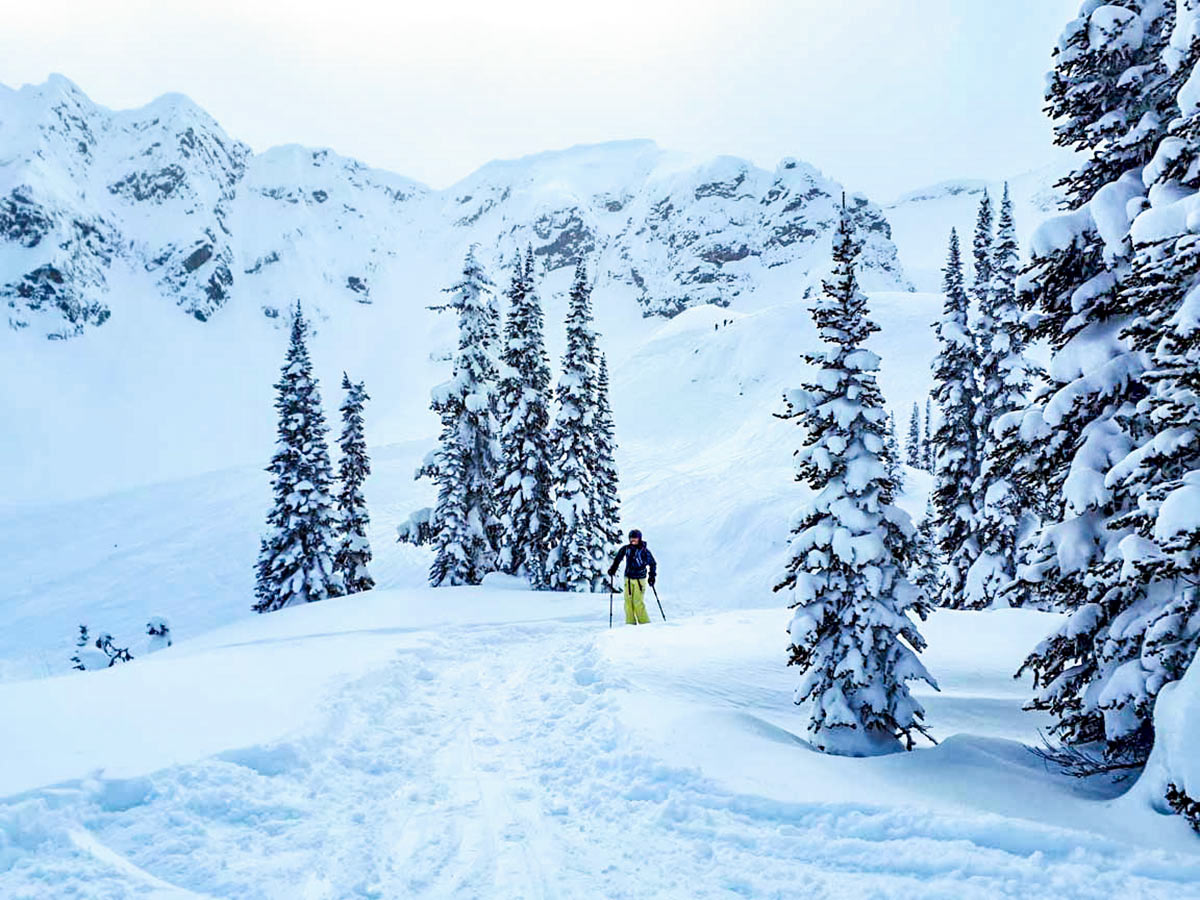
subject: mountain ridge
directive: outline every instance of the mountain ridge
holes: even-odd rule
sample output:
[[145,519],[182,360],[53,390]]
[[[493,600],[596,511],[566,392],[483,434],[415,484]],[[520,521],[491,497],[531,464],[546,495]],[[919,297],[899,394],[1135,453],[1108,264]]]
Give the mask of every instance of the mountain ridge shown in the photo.
[[[548,272],[592,261],[598,283],[612,280],[632,287],[642,314],[668,316],[698,304],[729,305],[754,289],[763,269],[789,265],[805,290],[816,286],[827,267],[828,245],[843,188],[811,166],[787,158],[772,172],[730,155],[708,159],[662,148],[646,138],[584,145],[489,163],[442,191],[325,149],[286,144],[255,153],[184,94],[164,94],[139,109],[115,111],[99,106],[65,76],[53,76],[44,84],[0,91],[0,293],[10,327],[64,340],[102,326],[116,312],[110,282],[117,267],[141,274],[142,287],[205,322],[239,295],[259,303],[265,316],[273,319],[297,294],[312,290],[311,268],[320,267],[317,307],[373,302],[397,244],[417,242],[428,255],[458,259],[469,244],[480,244],[488,262],[499,267],[527,242]],[[880,289],[909,289],[880,207],[853,193],[850,207],[864,243],[863,278]],[[305,272],[303,280],[280,275],[287,270]]]

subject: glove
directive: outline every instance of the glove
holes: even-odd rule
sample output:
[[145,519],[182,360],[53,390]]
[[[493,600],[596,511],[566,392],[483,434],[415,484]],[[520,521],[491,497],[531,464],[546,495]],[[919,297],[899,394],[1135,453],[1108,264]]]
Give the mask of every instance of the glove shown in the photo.
[[610,579],[615,576],[616,572],[616,568],[615,567],[608,569],[608,575]]
[[656,581],[656,574],[651,574],[648,579],[649,585],[653,587]]

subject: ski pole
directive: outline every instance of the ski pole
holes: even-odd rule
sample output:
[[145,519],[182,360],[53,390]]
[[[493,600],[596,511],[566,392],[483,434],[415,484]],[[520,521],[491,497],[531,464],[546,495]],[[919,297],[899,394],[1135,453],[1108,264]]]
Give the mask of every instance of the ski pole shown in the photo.
[[615,587],[610,579],[610,616],[609,625],[610,631],[613,626],[613,607],[615,591]]
[[654,593],[657,602],[664,622],[666,621],[665,613],[658,595],[656,587],[652,583],[651,587]]

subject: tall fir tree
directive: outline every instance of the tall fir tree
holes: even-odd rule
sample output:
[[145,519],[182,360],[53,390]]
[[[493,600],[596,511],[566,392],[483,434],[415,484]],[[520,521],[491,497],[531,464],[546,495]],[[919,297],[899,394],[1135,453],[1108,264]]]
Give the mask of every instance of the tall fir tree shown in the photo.
[[272,475],[274,502],[267,518],[268,531],[261,540],[256,572],[256,602],[252,608],[260,613],[340,595],[345,587],[334,565],[336,520],[332,490],[333,473],[327,441],[327,425],[307,346],[308,327],[298,301],[295,309],[288,352],[276,388],[275,408],[278,414],[276,451],[267,469]]
[[805,355],[819,377],[786,396],[786,418],[796,419],[806,432],[803,445],[796,453],[797,480],[807,482],[817,495],[791,530],[790,560],[775,590],[787,590],[794,612],[789,629],[791,640],[789,664],[799,666],[804,676],[794,698],[810,706],[810,740],[819,750],[848,755],[873,755],[913,746],[914,732],[924,732],[922,707],[907,689],[908,680],[934,682],[916,655],[926,645],[909,613],[925,614],[926,604],[918,589],[906,577],[912,554],[913,527],[907,516],[893,504],[894,483],[887,473],[885,413],[875,374],[880,359],[861,345],[877,328],[867,317],[865,297],[856,284],[855,265],[858,250],[844,209],[834,245],[834,269],[811,313],[828,350]]
[[985,188],[978,208],[972,248],[974,266],[972,288],[971,292],[978,307],[983,307],[987,302],[987,296],[991,288],[993,256],[993,209],[990,196]]
[[534,283],[534,257],[529,247],[523,264],[518,259],[509,296],[509,313],[505,322],[499,400],[503,465],[496,483],[496,504],[502,538],[499,555],[500,568],[508,574],[523,574],[534,588],[544,588],[547,583],[547,566],[554,512],[552,454],[549,438],[550,374],[549,359],[544,346],[542,308]]
[[[599,361],[597,381],[595,434],[597,463],[597,476],[594,484],[595,496],[593,504],[603,542],[604,560],[610,559],[621,544],[623,535],[620,522],[619,475],[615,460],[616,441],[614,420],[609,399],[609,378],[606,355],[598,350]],[[602,575],[597,589],[606,582]]]
[[941,413],[941,421],[934,436],[934,502],[937,526],[937,540],[944,562],[939,592],[939,603],[957,609],[964,605],[967,573],[979,553],[973,492],[974,473],[978,470],[974,415],[978,405],[975,344],[968,322],[968,298],[963,282],[962,264],[957,233],[952,230],[944,276],[945,303],[942,319],[935,325],[941,349],[934,362],[935,394]]
[[1016,576],[1019,537],[1031,527],[1030,517],[1035,506],[1031,493],[1031,480],[1021,474],[1012,449],[1019,444],[1020,415],[1015,415],[1028,401],[1032,367],[1025,355],[1027,336],[1015,292],[1019,257],[1011,199],[1005,184],[990,268],[991,282],[987,291],[982,295],[976,329],[980,354],[978,370],[980,393],[975,426],[982,443],[979,474],[972,489],[977,502],[977,530],[981,551],[968,572],[965,607],[980,608],[1020,602],[1020,592],[1007,591]]
[[596,509],[597,479],[600,475],[597,447],[597,373],[595,369],[597,349],[590,302],[591,290],[581,261],[577,267],[569,298],[566,320],[566,346],[556,393],[557,411],[551,434],[554,457],[553,471],[556,488],[550,543],[552,547],[547,564],[547,584],[550,589],[569,591],[591,591],[603,575],[607,565],[605,539]]
[[345,394],[340,410],[343,426],[339,441],[341,456],[339,464],[339,490],[337,502],[339,539],[335,560],[335,569],[343,579],[345,593],[357,593],[373,589],[375,583],[368,569],[372,556],[367,531],[369,516],[362,490],[365,481],[370,472],[370,463],[365,440],[363,416],[363,406],[369,398],[363,382],[352,383],[347,374],[343,373],[342,388]]
[[[1166,533],[1154,533],[1155,490],[1141,478],[1143,450],[1157,442],[1151,348],[1162,346],[1162,333],[1139,335],[1139,323],[1181,285],[1158,264],[1175,269],[1156,234],[1154,205],[1171,206],[1196,176],[1172,164],[1188,158],[1190,101],[1181,114],[1174,97],[1190,76],[1194,47],[1194,5],[1128,0],[1117,6],[1085,7],[1063,32],[1048,85],[1048,113],[1055,122],[1056,142],[1079,151],[1083,162],[1062,182],[1071,212],[1046,222],[1033,236],[1030,264],[1021,278],[1020,299],[1052,353],[1047,385],[1022,413],[1015,455],[1022,471],[1037,472],[1046,492],[1047,517],[1018,569],[1015,590],[1072,612],[1067,621],[1033,650],[1021,669],[1033,672],[1036,694],[1029,707],[1049,712],[1055,720],[1050,732],[1066,756],[1091,758],[1095,770],[1141,767],[1153,740],[1152,710],[1157,692],[1179,674],[1179,660],[1194,650],[1194,642],[1177,631],[1189,617],[1172,613],[1171,578],[1154,561]],[[1167,481],[1182,471],[1163,459],[1153,460]],[[1148,226],[1142,235],[1130,237],[1132,217]],[[1183,46],[1169,44],[1173,33]]]
[[923,456],[921,444],[920,415],[918,404],[914,401],[911,412],[906,445],[906,462],[910,467],[918,469],[923,468]]
[[934,467],[933,416],[932,396],[927,396],[926,400],[922,450],[923,468],[926,472],[933,473]]
[[491,394],[496,390],[497,374],[496,363],[489,350],[489,335],[493,327],[492,284],[477,261],[474,246],[467,253],[460,281],[446,290],[452,298],[448,305],[458,315],[459,337],[450,380],[434,389],[431,407],[440,415],[442,428],[432,473],[438,482],[438,499],[429,523],[436,556],[429,572],[432,586],[477,584],[497,566],[489,529],[493,516],[493,488],[500,448],[493,419]]

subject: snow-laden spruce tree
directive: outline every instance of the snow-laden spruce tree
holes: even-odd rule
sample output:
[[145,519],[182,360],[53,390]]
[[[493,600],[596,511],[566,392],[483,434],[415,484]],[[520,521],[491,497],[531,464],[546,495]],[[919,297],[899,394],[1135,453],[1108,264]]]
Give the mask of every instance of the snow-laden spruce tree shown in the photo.
[[898,494],[903,488],[904,480],[902,466],[902,458],[893,415],[889,412],[887,416],[885,448],[888,471],[893,483],[893,492]]
[[968,323],[968,298],[964,285],[958,234],[952,229],[944,278],[945,303],[942,317],[935,326],[941,349],[933,364],[936,386],[934,395],[941,412],[941,421],[934,435],[934,500],[937,540],[944,563],[939,585],[939,604],[958,609],[964,605],[967,573],[979,552],[976,531],[976,512],[972,488],[978,468],[974,414],[979,403],[976,379],[977,366],[974,339]]
[[972,251],[974,266],[971,292],[977,307],[981,307],[986,303],[992,277],[993,209],[990,196],[985,188],[979,205],[973,237]]
[[[1063,181],[1071,211],[1043,223],[1031,241],[1031,262],[1019,282],[1020,298],[1052,352],[1047,386],[1019,416],[1020,467],[1038,474],[1047,492],[1047,518],[1018,570],[1014,589],[1071,611],[1071,617],[1032,652],[1021,669],[1032,671],[1037,692],[1030,707],[1049,712],[1055,719],[1051,732],[1069,758],[1090,758],[1095,769],[1137,768],[1147,759],[1153,736],[1151,713],[1158,690],[1179,673],[1179,658],[1188,654],[1185,618],[1162,614],[1172,601],[1152,561],[1162,549],[1147,513],[1156,505],[1148,485],[1138,483],[1140,452],[1166,424],[1154,421],[1149,352],[1162,337],[1136,338],[1136,323],[1159,302],[1141,291],[1172,293],[1170,273],[1152,271],[1166,254],[1154,235],[1138,237],[1138,264],[1129,225],[1150,202],[1172,207],[1194,177],[1184,166],[1158,178],[1192,141],[1174,98],[1190,74],[1191,3],[1128,2],[1119,6],[1087,4],[1063,32],[1046,96],[1058,143],[1081,151],[1084,162]],[[1181,13],[1174,32],[1184,47],[1167,47],[1175,11]],[[1183,471],[1168,467],[1168,480]]]
[[932,492],[927,497],[925,512],[917,527],[913,559],[909,572],[909,577],[918,587],[925,597],[935,597],[941,570],[940,554],[936,539],[936,515],[933,505]]
[[862,345],[877,328],[867,317],[866,299],[856,283],[855,260],[859,250],[844,210],[834,244],[834,268],[812,311],[821,338],[830,349],[804,357],[815,370],[811,382],[786,396],[787,410],[783,417],[796,419],[805,431],[804,443],[796,454],[797,480],[807,482],[816,495],[791,529],[790,560],[776,589],[788,592],[793,615],[789,628],[791,643],[789,664],[800,666],[803,677],[794,699],[810,708],[810,740],[819,750],[846,755],[874,755],[913,746],[914,732],[924,732],[922,707],[910,694],[906,682],[919,679],[936,686],[916,654],[926,645],[910,614],[925,615],[927,602],[906,576],[912,553],[913,528],[907,515],[893,504],[893,483],[887,472],[885,413],[875,374],[880,359]]
[[[619,476],[615,460],[616,441],[614,420],[609,399],[609,378],[606,355],[598,351],[599,362],[597,380],[595,434],[597,467],[594,488],[593,508],[596,512],[597,523],[602,539],[603,557],[606,561],[612,558],[622,542],[623,536],[620,523]],[[607,580],[602,573],[596,588],[604,586]]]
[[535,588],[546,587],[546,565],[550,547],[550,532],[554,515],[552,457],[549,436],[550,376],[549,359],[544,346],[542,306],[533,282],[534,268],[532,249],[528,248],[523,265],[518,259],[509,295],[509,309],[504,328],[498,403],[503,464],[496,482],[496,510],[500,523],[499,566],[506,573],[524,575]]
[[1031,480],[1017,472],[1013,449],[1018,445],[1019,415],[1012,415],[1027,405],[1032,367],[1025,355],[1027,337],[1015,293],[1019,256],[1008,186],[1004,187],[991,264],[991,284],[980,305],[976,329],[980,354],[978,368],[980,394],[975,426],[982,442],[980,469],[973,491],[978,503],[977,531],[981,551],[967,574],[965,607],[982,608],[1020,602],[1020,592],[1005,592],[1015,579],[1020,535],[1029,528],[1034,507]]
[[273,475],[274,502],[267,519],[268,533],[262,538],[256,572],[256,611],[261,613],[341,595],[345,586],[333,563],[337,524],[332,493],[333,472],[326,435],[328,430],[306,342],[308,327],[298,301],[295,310],[288,351],[276,389],[275,408],[278,414],[276,451],[267,470]]
[[372,555],[367,534],[369,516],[362,490],[365,480],[370,473],[370,464],[364,435],[363,406],[369,398],[363,382],[353,383],[344,372],[342,388],[345,393],[340,409],[342,420],[342,430],[339,440],[341,455],[339,463],[339,490],[337,502],[339,532],[335,568],[342,578],[346,594],[357,593],[373,589],[375,583],[368,570]]
[[933,416],[932,396],[927,396],[926,400],[922,450],[923,469],[932,474],[934,470]]
[[1113,734],[1128,734],[1139,752],[1142,746],[1134,727],[1147,728],[1161,687],[1183,677],[1200,644],[1200,229],[1193,213],[1200,202],[1200,4],[1181,4],[1178,23],[1162,61],[1179,87],[1177,115],[1142,174],[1148,203],[1131,224],[1132,270],[1120,289],[1117,312],[1128,324],[1121,335],[1143,362],[1140,383],[1146,395],[1116,411],[1117,428],[1136,444],[1106,472],[1105,486],[1123,514],[1108,521],[1120,562],[1101,572],[1110,587],[1101,609],[1098,653],[1105,690],[1101,703],[1110,744]]
[[566,325],[567,342],[556,392],[557,410],[551,434],[553,453],[553,475],[556,488],[550,542],[552,547],[547,564],[547,586],[552,590],[591,591],[607,568],[605,539],[594,504],[597,491],[596,480],[600,473],[597,446],[597,374],[595,367],[597,348],[591,309],[590,287],[581,261],[577,267],[569,298]]
[[922,469],[922,456],[919,405],[914,401],[911,412],[906,444],[906,462],[911,468]]
[[427,468],[438,484],[438,499],[428,522],[435,555],[429,575],[432,586],[479,584],[485,575],[495,570],[496,558],[489,531],[493,516],[493,492],[500,450],[493,414],[492,392],[496,390],[497,368],[489,346],[494,325],[491,283],[476,258],[474,246],[467,251],[460,280],[445,291],[452,296],[446,307],[457,312],[459,336],[450,379],[434,388],[431,408],[440,415],[441,427],[438,450]]

